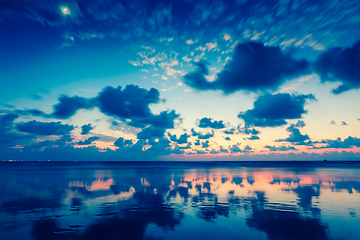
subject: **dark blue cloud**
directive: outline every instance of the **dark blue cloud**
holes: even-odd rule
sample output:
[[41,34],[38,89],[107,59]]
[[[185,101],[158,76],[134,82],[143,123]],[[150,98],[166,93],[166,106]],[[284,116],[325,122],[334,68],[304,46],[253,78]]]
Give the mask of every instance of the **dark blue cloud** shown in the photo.
[[318,73],[320,77],[322,82],[330,81],[332,82],[341,81],[342,84],[337,88],[332,90],[333,94],[338,94],[352,89],[356,89],[360,88],[360,42],[358,42],[352,47],[343,49],[338,47],[329,49],[319,57],[317,61],[314,64],[314,70]]
[[263,147],[270,149],[268,150],[273,151],[286,151],[293,150],[297,150],[296,148],[292,146],[288,146],[284,145],[278,147],[266,145],[266,146]]
[[160,95],[158,90],[152,87],[149,91],[136,85],[127,85],[123,90],[121,86],[119,86],[116,88],[110,86],[106,87],[101,91],[96,99],[99,110],[107,115],[114,116],[125,119],[140,118],[149,117],[153,115],[150,110],[149,104],[154,104],[160,102]]
[[297,127],[302,127],[306,126],[305,122],[301,120],[298,120],[294,126]]
[[347,126],[348,125],[344,120],[343,122],[342,120],[341,125],[343,125]]
[[299,120],[296,124],[291,124],[286,130],[291,133],[290,134],[288,138],[275,140],[277,142],[289,142],[298,145],[308,145],[308,142],[304,142],[310,140],[309,136],[306,133],[305,135],[301,134],[299,129],[296,127],[301,127],[305,126],[305,123],[303,121]]
[[64,146],[70,143],[74,139],[69,135],[63,135],[58,139],[54,140],[50,140],[40,141],[40,142],[25,146],[24,149],[24,151],[38,151],[43,148],[45,147]]
[[341,138],[337,138],[336,140],[332,140],[328,139],[322,142],[327,144],[320,147],[313,147],[316,148],[345,148],[360,147],[360,138],[354,137],[349,136],[349,137],[345,139],[342,142]]
[[203,154],[207,154],[209,152],[207,150],[203,150],[197,149],[196,152],[196,154],[201,154],[199,155]]
[[71,125],[65,124],[61,124],[61,122],[39,122],[35,120],[32,121],[24,123],[20,123],[16,124],[16,128],[18,131],[35,134],[40,135],[63,135],[68,134],[75,128]]
[[69,135],[64,135],[59,138],[60,139],[54,140],[54,145],[61,146],[63,146],[72,141],[74,139]]
[[205,77],[206,76],[210,73],[209,72],[207,68],[208,63],[204,61],[200,61],[202,62],[195,63],[193,64],[197,66],[197,70],[191,73],[189,73],[184,76],[184,83],[196,89],[201,90],[205,90],[214,89],[213,84],[207,81]]
[[15,108],[15,106],[8,104],[0,103],[0,106],[2,106],[6,108]]
[[173,135],[169,133],[170,140],[179,144],[183,144],[188,143],[188,139],[190,136],[189,134],[185,133],[179,136],[181,137],[177,138],[175,134]]
[[203,128],[207,128],[220,129],[225,128],[225,125],[224,125],[222,120],[218,121],[214,120],[213,122],[212,119],[213,118],[207,118],[206,117],[202,118],[199,122],[199,123],[198,127]]
[[220,151],[213,149],[212,149],[208,152],[211,154],[216,154],[220,153]]
[[65,96],[67,95],[63,95],[59,97],[59,103],[53,106],[54,111],[53,112],[50,116],[61,119],[66,119],[72,116],[80,109],[88,109],[93,107],[93,105],[88,99],[81,97],[75,96],[71,97]]
[[175,119],[179,118],[181,114],[176,113],[174,109],[170,111],[163,111],[158,115],[151,115],[147,117],[141,118],[132,118],[127,124],[134,127],[144,127],[148,125],[151,125],[155,127],[170,129],[174,128],[174,123]]
[[228,149],[224,149],[221,145],[220,148],[220,150],[219,151],[223,153],[227,153],[230,151]]
[[251,128],[253,129],[247,127],[243,128],[240,127],[240,124],[238,127],[238,131],[241,133],[248,134],[257,135],[261,132],[259,131],[254,128]]
[[195,146],[199,146],[200,144],[200,140],[198,139],[194,141],[196,142],[194,144]]
[[125,122],[129,125],[134,127],[143,128],[150,125],[154,127],[169,128],[174,128],[174,120],[179,118],[180,114],[178,114],[173,110],[160,112],[160,114],[156,115],[151,112],[149,105],[158,103],[161,101],[158,89],[152,88],[148,90],[135,85],[128,85],[123,89],[120,85],[116,88],[109,86],[105,87],[98,95],[97,97],[88,99],[76,96],[70,97],[64,95],[59,98],[59,103],[54,106],[54,112],[48,116],[59,118],[68,118],[72,116],[80,109],[87,109],[95,107],[98,107],[101,112],[110,116],[116,117]]
[[230,128],[232,129],[225,129],[223,132],[226,134],[230,134],[228,135],[232,134],[231,135],[235,133],[236,129],[234,128]]
[[19,144],[26,143],[31,140],[35,138],[35,136],[26,134],[20,134],[13,131],[14,121],[16,119],[20,116],[19,115],[11,113],[7,114],[1,116],[0,114],[0,148],[5,147],[11,147]]
[[244,149],[244,152],[249,152],[253,150],[253,148],[252,148],[248,145],[246,145]]
[[202,148],[208,148],[210,144],[209,140],[205,140],[207,141],[201,142]]
[[230,141],[232,139],[229,137],[225,137],[225,141],[226,140]]
[[156,140],[155,138],[151,138],[147,140],[147,144],[152,146],[144,152],[149,153],[150,153],[158,155],[165,155],[173,153],[178,154],[184,153],[180,150],[175,149],[175,151],[172,149],[171,148],[170,141],[167,139],[163,138],[159,138]]
[[279,47],[272,47],[266,46],[262,43],[250,42],[239,44],[236,48],[233,58],[225,65],[224,70],[219,73],[216,80],[212,82],[208,82],[205,77],[209,72],[205,62],[201,62],[196,64],[198,68],[195,72],[184,75],[184,82],[195,89],[204,90],[221,90],[227,94],[240,90],[251,91],[258,91],[275,90],[283,83],[287,80],[309,73],[308,62],[304,60],[296,60],[289,55],[282,52]]
[[81,130],[81,135],[85,135],[89,133],[93,128],[90,123],[89,124],[85,124],[81,127],[82,131]]
[[159,128],[150,126],[150,127],[143,128],[142,131],[137,134],[137,138],[140,139],[160,138],[163,137],[166,129],[163,128]]
[[126,147],[131,146],[133,145],[133,141],[130,139],[125,139],[121,137],[119,137],[114,143],[114,145],[120,148],[121,147]]
[[17,117],[18,119],[19,115],[11,113],[1,116],[0,121],[0,133],[2,134],[10,129],[13,124],[13,122]]
[[200,139],[208,139],[214,136],[214,131],[206,133],[207,134],[204,134],[200,132],[196,132],[193,127],[191,130],[192,136],[197,136],[199,140]]
[[86,140],[77,142],[78,145],[88,145],[95,141],[100,139],[100,137],[96,136],[92,136],[94,137],[90,137],[87,139]]
[[[56,146],[52,141],[44,141],[44,143],[40,142],[42,146],[35,146],[24,147],[23,149],[7,148],[2,149],[2,159],[43,160],[55,160],[59,161],[70,160],[84,160],[88,161],[95,160],[100,161],[105,159],[110,161],[115,159],[116,161],[123,160],[156,160],[159,156],[163,156],[173,154],[181,154],[184,152],[180,149],[172,149],[169,140],[162,138],[157,139],[153,138],[146,140],[139,140],[132,145],[131,140],[124,140],[121,145],[120,140],[115,144],[119,146],[119,148],[115,150],[98,148],[95,146],[91,146],[80,148],[73,147],[73,144],[64,144]],[[144,146],[149,146],[150,144],[151,147],[144,150]]]
[[252,148],[248,145],[247,144],[244,148],[244,150],[240,149],[240,145],[242,144],[238,143],[230,146],[229,147],[229,151],[232,153],[237,153],[241,152],[239,153],[251,152],[252,150]]
[[257,137],[259,136],[253,135],[250,137],[246,139],[251,140],[258,140],[261,138]]
[[28,115],[37,116],[46,117],[44,118],[49,117],[49,115],[40,110],[36,109],[24,109],[26,110],[15,109],[14,112],[15,113],[19,115]]
[[304,108],[305,103],[309,100],[315,100],[314,95],[310,94],[307,95],[299,94],[298,95],[285,93],[280,93],[273,95],[269,93],[265,93],[267,94],[260,95],[254,103],[254,108],[238,114],[238,117],[244,120],[246,127],[252,126],[267,127],[275,127],[287,124],[286,119],[294,119],[301,118],[303,113],[304,114],[308,112]]

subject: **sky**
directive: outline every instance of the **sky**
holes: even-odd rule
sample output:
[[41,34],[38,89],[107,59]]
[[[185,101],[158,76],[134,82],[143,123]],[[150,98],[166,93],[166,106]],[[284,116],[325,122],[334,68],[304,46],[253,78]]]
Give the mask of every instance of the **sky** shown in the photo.
[[5,1],[0,2],[0,142],[1,160],[101,160],[171,160],[176,161],[199,160],[360,160],[360,15],[360,4],[357,0],[339,1],[188,1]]

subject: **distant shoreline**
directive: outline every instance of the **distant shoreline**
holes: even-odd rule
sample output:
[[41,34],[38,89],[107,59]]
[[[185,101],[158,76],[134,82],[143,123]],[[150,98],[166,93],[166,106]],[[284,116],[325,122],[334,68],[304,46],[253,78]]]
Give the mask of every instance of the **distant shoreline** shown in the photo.
[[13,167],[96,167],[115,168],[122,167],[126,168],[131,167],[150,167],[148,168],[157,167],[186,167],[207,168],[218,167],[222,168],[233,167],[256,167],[260,168],[267,167],[304,167],[302,168],[311,167],[341,167],[360,168],[360,161],[334,161],[329,160],[325,161],[4,161],[0,162],[0,168]]

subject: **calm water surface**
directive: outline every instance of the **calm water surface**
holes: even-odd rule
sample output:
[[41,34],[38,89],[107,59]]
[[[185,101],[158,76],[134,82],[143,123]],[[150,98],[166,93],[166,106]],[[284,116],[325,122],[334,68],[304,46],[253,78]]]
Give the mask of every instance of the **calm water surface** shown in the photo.
[[312,164],[230,163],[226,164],[198,163],[36,163],[21,163],[1,163],[0,190],[0,239],[199,239],[360,239],[360,164]]

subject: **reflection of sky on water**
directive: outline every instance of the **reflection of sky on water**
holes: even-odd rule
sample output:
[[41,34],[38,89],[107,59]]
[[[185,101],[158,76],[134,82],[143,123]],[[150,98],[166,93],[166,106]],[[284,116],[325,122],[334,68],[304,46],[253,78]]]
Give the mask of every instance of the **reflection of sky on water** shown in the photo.
[[199,238],[208,239],[234,238],[255,239],[352,239],[356,237],[359,222],[360,204],[360,170],[347,168],[313,168],[309,170],[295,171],[289,168],[221,167],[216,168],[197,166],[135,166],[109,166],[100,165],[96,168],[78,169],[69,166],[60,168],[53,167],[41,168],[32,166],[32,170],[1,165],[1,218],[1,239],[24,239],[28,238],[43,239],[171,239]]

